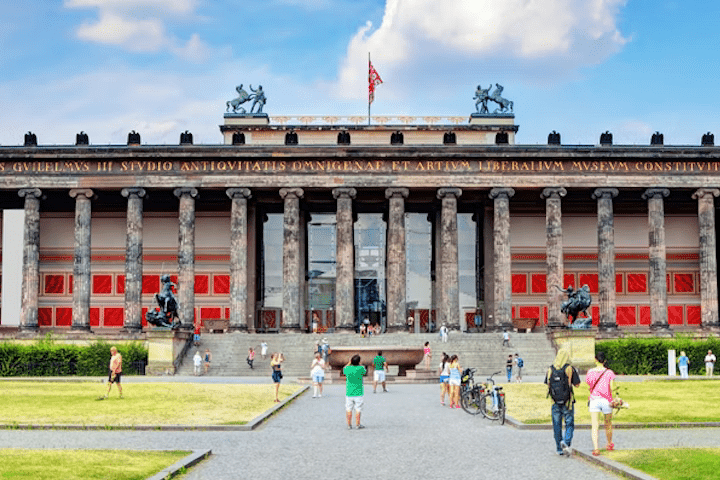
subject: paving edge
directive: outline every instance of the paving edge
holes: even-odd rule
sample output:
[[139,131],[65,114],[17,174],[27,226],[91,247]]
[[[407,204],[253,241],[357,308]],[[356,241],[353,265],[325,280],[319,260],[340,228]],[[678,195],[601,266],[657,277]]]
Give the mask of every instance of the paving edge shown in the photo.
[[609,470],[622,476],[636,480],[658,480],[657,478],[636,469],[602,456],[594,456],[586,452],[574,449],[573,450],[573,456],[578,456],[588,462]]
[[[705,428],[720,427],[720,422],[677,422],[673,423],[667,422],[655,422],[653,423],[613,423],[613,429],[640,429],[663,428]],[[520,430],[553,430],[552,424],[525,424],[510,416],[506,416],[506,423]],[[591,430],[591,424],[575,424],[575,430]],[[600,429],[605,429],[601,423]]]
[[204,450],[193,450],[190,454],[147,479],[148,480],[162,480],[169,479],[179,474],[182,469],[186,469],[194,465],[207,458],[212,452],[209,448]]
[[251,431],[259,426],[278,411],[289,404],[299,396],[309,390],[310,386],[303,386],[287,398],[270,408],[243,425],[124,425],[97,425],[89,424],[85,425],[77,424],[0,424],[0,430],[109,430],[166,431]]

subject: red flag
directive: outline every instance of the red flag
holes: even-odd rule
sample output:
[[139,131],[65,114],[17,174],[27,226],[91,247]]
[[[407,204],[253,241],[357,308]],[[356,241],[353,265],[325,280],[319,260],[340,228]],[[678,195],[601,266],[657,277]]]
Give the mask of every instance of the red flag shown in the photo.
[[374,96],[375,86],[383,83],[382,80],[370,61],[369,62],[369,79],[368,77],[369,83],[369,104],[374,101]]

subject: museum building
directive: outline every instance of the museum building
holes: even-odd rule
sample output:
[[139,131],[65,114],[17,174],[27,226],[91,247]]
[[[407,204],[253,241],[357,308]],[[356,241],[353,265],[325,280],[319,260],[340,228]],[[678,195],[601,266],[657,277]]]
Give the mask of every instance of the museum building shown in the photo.
[[366,319],[390,332],[405,329],[410,316],[417,332],[435,329],[442,324],[463,331],[492,331],[510,326],[513,319],[535,319],[537,325],[560,326],[568,322],[559,311],[570,287],[588,286],[594,301],[587,313],[601,330],[689,330],[718,327],[716,198],[720,193],[720,151],[708,133],[694,146],[666,146],[658,133],[645,145],[614,145],[608,132],[594,145],[565,145],[554,131],[543,145],[516,145],[517,128],[513,114],[474,114],[469,117],[374,117],[371,125],[365,117],[280,117],[252,114],[226,114],[220,129],[224,144],[194,145],[191,132],[181,133],[178,145],[147,145],[132,131],[126,145],[92,145],[84,132],[70,146],[44,146],[29,132],[23,146],[0,146],[0,200],[2,207],[2,326],[31,332],[46,329],[141,331],[147,310],[156,308],[161,275],[169,274],[177,286],[178,311],[183,327],[224,318],[230,330],[306,332],[315,314],[322,330],[351,331]]

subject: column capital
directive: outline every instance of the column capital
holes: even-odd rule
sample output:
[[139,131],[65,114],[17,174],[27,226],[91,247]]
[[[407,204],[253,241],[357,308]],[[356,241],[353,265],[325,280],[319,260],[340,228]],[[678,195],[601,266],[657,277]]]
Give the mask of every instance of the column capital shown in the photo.
[[556,199],[567,196],[567,190],[563,187],[548,187],[543,190],[540,196],[542,200],[543,199],[551,198]]
[[131,196],[135,197],[142,198],[146,196],[146,192],[144,188],[138,187],[131,187],[129,188],[123,188],[121,191],[121,195],[124,197],[131,197]]
[[707,195],[710,199],[720,196],[720,189],[708,188],[700,188],[692,194],[692,199],[701,199]]
[[444,197],[448,197],[452,196],[456,198],[460,197],[462,194],[462,189],[458,188],[449,187],[439,188],[436,195],[438,199],[443,199]]
[[188,195],[194,198],[198,195],[198,191],[196,188],[190,187],[179,187],[181,188],[176,188],[173,192],[174,195],[179,198],[183,197]]
[[504,195],[508,199],[515,195],[515,189],[508,187],[500,187],[498,188],[493,188],[489,193],[489,198],[494,199]]
[[642,199],[647,200],[647,199],[668,197],[670,193],[669,189],[663,188],[647,188],[642,195]]
[[340,188],[336,188],[332,190],[332,194],[335,199],[342,197],[354,199],[356,197],[357,191],[355,188],[344,187]]
[[93,190],[91,189],[71,189],[69,192],[70,197],[75,198],[79,196],[83,196],[89,199],[93,196]]
[[237,188],[228,188],[226,191],[226,195],[231,199],[239,198],[243,197],[247,199],[251,198],[251,190],[247,188],[235,187]]
[[293,196],[299,199],[304,197],[304,190],[301,188],[281,188],[279,191],[279,195],[284,199],[288,196]]
[[402,198],[407,198],[409,195],[409,189],[405,188],[386,188],[385,193],[386,199],[390,199],[390,198],[398,196],[398,195],[404,197]]
[[615,197],[619,194],[619,190],[616,188],[596,188],[592,195],[593,200],[594,199],[607,198],[611,199]]
[[18,190],[18,195],[21,197],[30,197],[39,198],[42,194],[40,189],[36,188],[26,188]]

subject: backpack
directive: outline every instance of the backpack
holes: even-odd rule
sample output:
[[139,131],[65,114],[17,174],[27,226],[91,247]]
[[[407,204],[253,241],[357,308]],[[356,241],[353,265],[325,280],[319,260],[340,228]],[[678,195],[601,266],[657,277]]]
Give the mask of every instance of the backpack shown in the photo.
[[524,366],[524,362],[523,362],[522,358],[518,357],[517,362],[517,364],[518,368],[522,368]]
[[565,364],[560,370],[551,365],[548,379],[549,395],[554,401],[557,404],[563,404],[568,402],[571,397],[571,390],[566,370],[569,364]]

